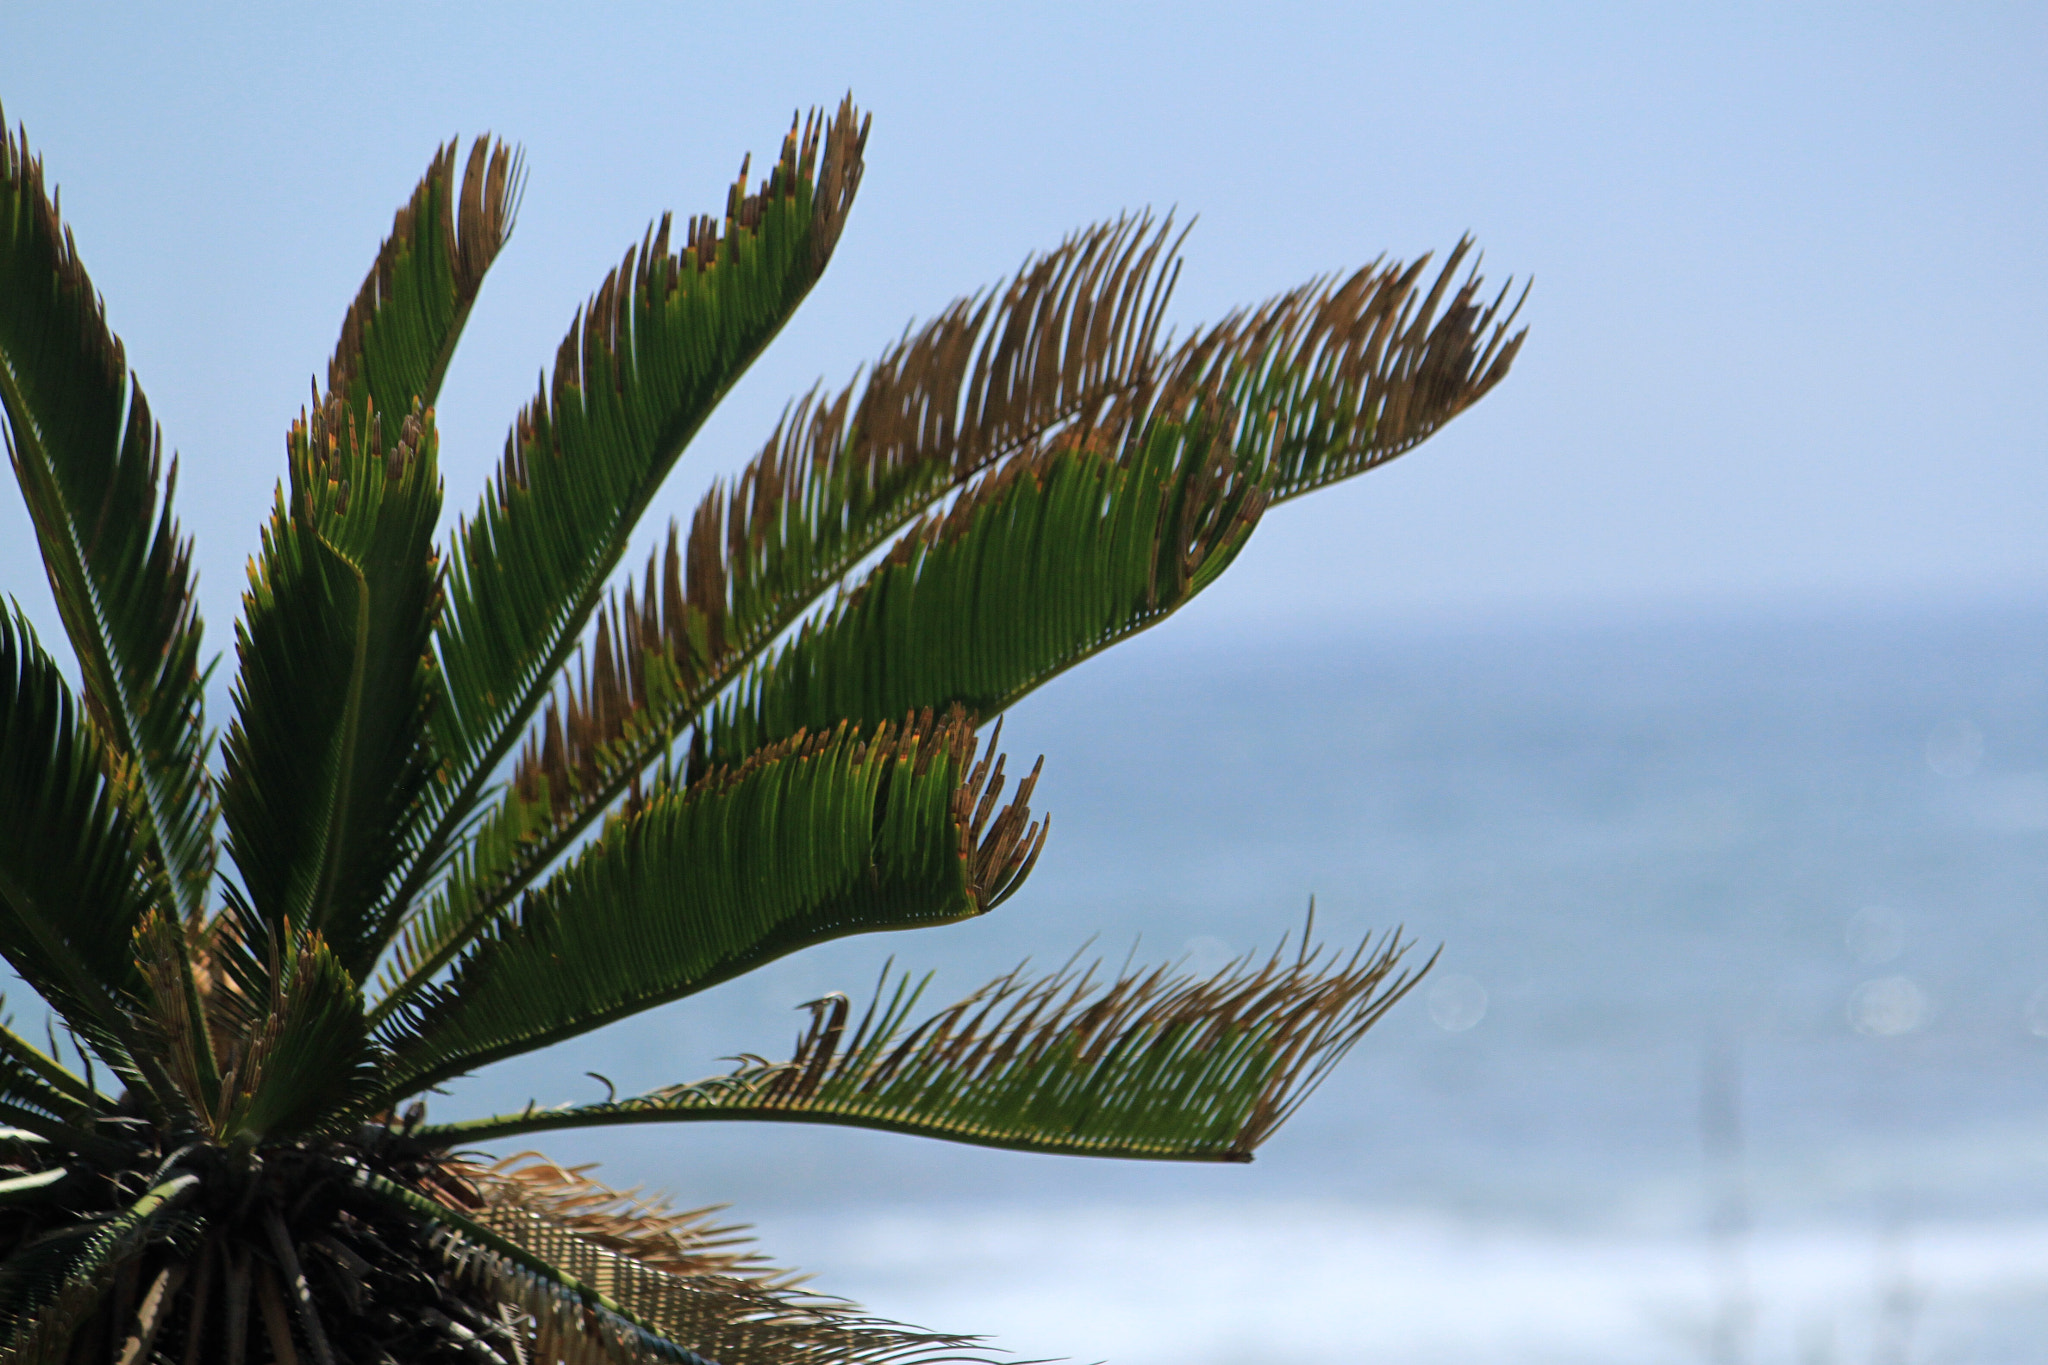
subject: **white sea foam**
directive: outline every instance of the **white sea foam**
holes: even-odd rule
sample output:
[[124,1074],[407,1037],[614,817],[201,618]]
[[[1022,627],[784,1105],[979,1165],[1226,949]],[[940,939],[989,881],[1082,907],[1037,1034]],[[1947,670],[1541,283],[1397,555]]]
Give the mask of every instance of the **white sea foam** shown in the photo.
[[802,1242],[822,1281],[900,1316],[948,1329],[988,1332],[1007,1350],[1124,1365],[1492,1365],[1647,1365],[1736,1360],[1762,1365],[1879,1361],[2035,1365],[2048,1321],[2048,1222],[1954,1224],[1880,1230],[1839,1228],[1766,1231],[1739,1241],[1574,1235],[1359,1209],[1280,1204],[1161,1209],[968,1208],[796,1220],[776,1225],[775,1238]]

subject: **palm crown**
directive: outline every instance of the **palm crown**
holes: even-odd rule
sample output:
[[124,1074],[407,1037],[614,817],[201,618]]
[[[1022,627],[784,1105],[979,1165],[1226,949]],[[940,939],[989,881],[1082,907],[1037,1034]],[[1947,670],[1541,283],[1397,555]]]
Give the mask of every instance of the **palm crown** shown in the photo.
[[1499,382],[1519,346],[1505,294],[1482,299],[1461,243],[1440,273],[1389,263],[1308,285],[1173,342],[1160,329],[1177,268],[1171,226],[1137,216],[1084,231],[901,339],[848,387],[792,404],[766,446],[634,575],[613,583],[633,528],[697,427],[825,269],[860,181],[866,124],[849,102],[792,130],[770,175],[677,232],[665,216],[581,309],[475,507],[442,539],[434,405],[455,341],[515,215],[520,159],[488,138],[435,157],[348,310],[325,382],[296,422],[237,625],[231,718],[212,772],[200,622],[157,429],[21,135],[0,144],[0,379],[10,452],[82,685],[74,692],[17,607],[0,619],[0,952],[53,1013],[47,1044],[0,1029],[0,1349],[7,1359],[824,1361],[937,1359],[962,1347],[797,1291],[708,1224],[534,1161],[484,1166],[457,1155],[483,1141],[586,1124],[746,1119],[842,1123],[1028,1150],[1187,1160],[1243,1160],[1414,978],[1394,936],[1333,956],[1309,942],[1218,972],[1013,972],[953,1006],[922,1014],[913,980],[885,980],[868,1006],[822,999],[791,1056],[632,1098],[430,1124],[417,1097],[451,1078],[690,994],[817,941],[980,916],[1019,888],[1047,835],[983,728],[1035,686],[1184,605],[1230,564],[1268,507],[1406,452]]

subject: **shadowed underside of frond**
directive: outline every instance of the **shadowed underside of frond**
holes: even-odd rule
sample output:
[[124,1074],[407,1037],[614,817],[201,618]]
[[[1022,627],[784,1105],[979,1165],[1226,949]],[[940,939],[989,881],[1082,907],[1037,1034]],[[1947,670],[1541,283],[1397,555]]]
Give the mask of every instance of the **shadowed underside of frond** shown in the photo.
[[1160,967],[1098,981],[1096,967],[1073,966],[1033,979],[1020,968],[912,1028],[907,1021],[922,988],[886,980],[849,1037],[850,1007],[842,995],[814,1002],[812,1023],[787,1063],[750,1062],[729,1075],[615,1102],[513,1114],[422,1129],[421,1139],[454,1145],[577,1125],[746,1119],[860,1126],[1031,1151],[1170,1160],[1246,1161],[1359,1039],[1427,971],[1401,969],[1409,945],[1390,934],[1332,960],[1305,933],[1293,954],[1285,943],[1264,963],[1241,959],[1205,980]]
[[160,434],[54,200],[45,194],[41,161],[31,156],[25,133],[9,135],[0,109],[0,354],[0,424],[63,624],[83,678],[85,704],[107,749],[103,764],[136,788],[132,811],[147,856],[163,869],[178,907],[188,919],[202,913],[214,865],[213,814],[203,710],[201,643],[189,544],[171,513],[177,461],[164,472]]

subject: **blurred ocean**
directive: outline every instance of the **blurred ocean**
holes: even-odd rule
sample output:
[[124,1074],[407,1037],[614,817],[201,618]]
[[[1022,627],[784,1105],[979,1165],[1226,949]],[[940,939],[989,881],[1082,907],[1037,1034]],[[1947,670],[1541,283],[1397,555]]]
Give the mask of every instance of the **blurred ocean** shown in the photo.
[[888,1316],[986,1334],[1021,1354],[1152,1365],[1702,1362],[2019,1365],[2048,1358],[2048,605],[2035,602],[1831,614],[1392,627],[1368,637],[1211,643],[1195,612],[1056,682],[1008,718],[1006,750],[1048,759],[1039,805],[1054,818],[1048,853],[1025,891],[987,920],[930,933],[840,942],[530,1062],[484,1072],[435,1107],[444,1116],[602,1095],[597,1070],[626,1090],[710,1074],[723,1054],[785,1047],[800,1002],[833,987],[861,996],[886,957],[938,971],[940,996],[963,992],[1027,955],[1048,966],[1080,947],[1212,965],[1297,927],[1312,892],[1321,934],[1344,940],[1397,924],[1442,961],[1248,1168],[1040,1158],[824,1128],[714,1125],[561,1135],[548,1150],[694,1203],[731,1202],[775,1256]]

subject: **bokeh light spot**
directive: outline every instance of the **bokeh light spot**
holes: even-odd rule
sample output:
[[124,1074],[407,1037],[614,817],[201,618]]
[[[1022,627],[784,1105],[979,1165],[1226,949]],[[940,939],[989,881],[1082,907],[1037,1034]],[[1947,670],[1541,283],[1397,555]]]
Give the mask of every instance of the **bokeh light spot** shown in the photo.
[[1929,1012],[1926,994],[1916,983],[1903,976],[1890,976],[1864,982],[1851,993],[1848,1009],[1849,1020],[1858,1031],[1872,1036],[1889,1037],[1912,1032],[1924,1023]]
[[1428,1007],[1431,1017],[1438,1026],[1449,1032],[1463,1032],[1475,1026],[1484,1018],[1488,1007],[1488,993],[1476,979],[1465,975],[1449,975],[1435,982],[1428,994]]

